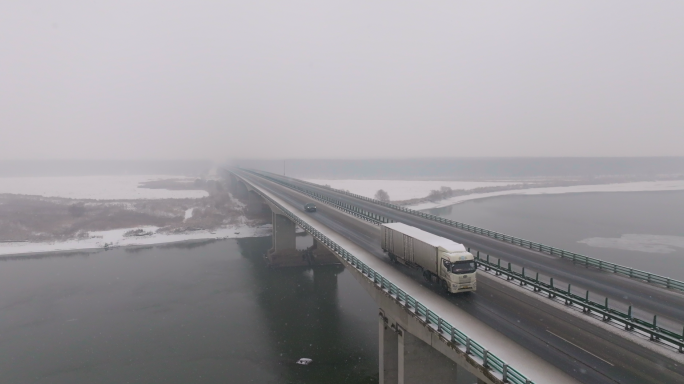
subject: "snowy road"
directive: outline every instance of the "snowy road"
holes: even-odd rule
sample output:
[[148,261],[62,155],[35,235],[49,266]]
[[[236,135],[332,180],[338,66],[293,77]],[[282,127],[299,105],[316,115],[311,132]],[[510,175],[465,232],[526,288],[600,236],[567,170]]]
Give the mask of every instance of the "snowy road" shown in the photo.
[[[314,217],[318,223],[337,233],[337,239],[353,249],[355,254],[402,288],[451,321],[449,315],[460,328],[459,318],[451,311],[462,310],[477,320],[464,322],[468,328],[471,323],[487,326],[491,333],[480,335],[477,327],[462,329],[478,341],[482,338],[484,344],[509,363],[527,374],[530,368],[535,372],[530,375],[537,383],[554,383],[558,381],[547,376],[542,378],[533,376],[546,371],[538,367],[548,367],[568,373],[575,379],[585,383],[613,383],[615,379],[625,383],[647,383],[678,382],[684,380],[684,371],[680,364],[659,353],[653,351],[590,322],[586,322],[538,299],[519,292],[504,283],[482,276],[477,292],[469,297],[461,296],[446,298],[413,271],[391,265],[379,247],[377,229],[326,206],[321,206],[318,212],[309,216]],[[276,184],[252,177],[250,179],[277,195],[296,209],[311,199]],[[531,351],[537,360],[517,359],[521,356],[528,356]],[[502,344],[506,346],[503,352],[498,351]],[[509,347],[508,343],[514,343],[516,347]],[[544,362],[530,364],[540,359]]]

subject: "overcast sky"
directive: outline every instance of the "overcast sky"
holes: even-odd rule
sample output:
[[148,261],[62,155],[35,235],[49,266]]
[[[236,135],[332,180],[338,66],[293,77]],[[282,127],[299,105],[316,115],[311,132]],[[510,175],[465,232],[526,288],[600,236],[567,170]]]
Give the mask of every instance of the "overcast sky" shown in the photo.
[[327,157],[543,156],[684,156],[684,1],[352,1],[141,1],[4,1],[0,2],[0,159],[46,159],[57,158],[140,159],[262,157],[278,158]]

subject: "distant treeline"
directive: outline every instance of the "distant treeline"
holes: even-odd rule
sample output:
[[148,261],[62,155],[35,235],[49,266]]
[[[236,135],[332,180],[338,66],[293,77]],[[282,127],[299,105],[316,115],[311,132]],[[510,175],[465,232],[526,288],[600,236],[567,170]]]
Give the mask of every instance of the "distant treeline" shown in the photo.
[[[573,177],[629,176],[684,175],[684,157],[651,157],[649,158],[461,158],[439,159],[370,159],[366,160],[318,159],[296,159],[269,162],[266,170],[277,172],[281,164],[285,174],[292,177],[301,178],[373,179],[495,179],[518,178]],[[251,163],[255,165],[266,165],[262,164]]]
[[191,176],[205,174],[212,166],[212,162],[203,160],[0,160],[0,177],[52,176],[76,176],[99,175],[148,175],[152,174],[165,175],[187,175]]

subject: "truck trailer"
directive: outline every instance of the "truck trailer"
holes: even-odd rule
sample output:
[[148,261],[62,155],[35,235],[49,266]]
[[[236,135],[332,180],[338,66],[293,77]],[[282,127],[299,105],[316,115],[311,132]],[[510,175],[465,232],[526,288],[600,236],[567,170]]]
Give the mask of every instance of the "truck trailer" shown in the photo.
[[383,251],[387,252],[391,260],[411,267],[421,269],[425,278],[431,281],[437,280],[445,290],[452,293],[474,291],[476,290],[476,263],[473,256],[463,245],[450,240],[402,223],[388,223],[381,225],[381,243]]

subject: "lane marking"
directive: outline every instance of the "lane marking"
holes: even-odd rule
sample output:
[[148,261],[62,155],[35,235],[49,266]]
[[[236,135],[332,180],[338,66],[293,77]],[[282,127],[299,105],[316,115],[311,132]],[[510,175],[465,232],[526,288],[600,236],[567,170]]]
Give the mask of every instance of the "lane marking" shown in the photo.
[[614,366],[615,365],[606,360],[596,355],[577,345],[558,335],[552,332],[547,329],[546,331],[551,334],[564,341],[578,348],[583,351],[612,366]]

